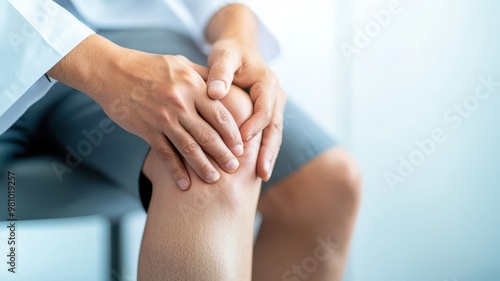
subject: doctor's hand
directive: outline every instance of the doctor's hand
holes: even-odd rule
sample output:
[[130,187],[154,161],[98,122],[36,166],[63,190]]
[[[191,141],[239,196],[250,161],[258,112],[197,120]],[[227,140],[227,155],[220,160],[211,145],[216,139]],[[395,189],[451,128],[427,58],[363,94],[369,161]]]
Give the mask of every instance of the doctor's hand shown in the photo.
[[243,89],[247,89],[254,104],[254,112],[251,118],[243,124],[240,129],[243,140],[247,141],[263,130],[263,136],[257,164],[257,175],[265,181],[269,180],[278,154],[282,139],[283,115],[286,99],[286,94],[280,86],[277,77],[268,67],[258,51],[234,37],[215,41],[208,58],[209,72],[207,83],[209,96],[215,99],[222,99],[228,92],[229,86],[233,84]]
[[74,49],[53,68],[47,73],[52,77],[91,96],[104,110],[109,117],[124,129],[144,139],[163,162],[167,168],[166,172],[171,173],[179,188],[186,191],[190,186],[190,178],[177,152],[178,151],[186,161],[205,182],[213,183],[219,180],[220,175],[208,159],[207,155],[211,156],[224,171],[233,172],[239,167],[236,157],[243,153],[243,144],[239,129],[232,116],[220,101],[208,98],[206,83],[198,73],[202,67],[192,63],[184,57],[150,54],[120,47],[98,35],[91,35]]

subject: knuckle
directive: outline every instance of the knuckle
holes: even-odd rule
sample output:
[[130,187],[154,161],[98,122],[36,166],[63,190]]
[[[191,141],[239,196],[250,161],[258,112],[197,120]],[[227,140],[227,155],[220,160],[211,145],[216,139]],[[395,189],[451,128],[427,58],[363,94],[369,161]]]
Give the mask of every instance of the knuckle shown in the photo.
[[183,143],[181,150],[183,155],[187,156],[187,157],[196,155],[198,151],[198,144],[195,142],[188,142],[184,144]]
[[282,122],[273,122],[271,125],[271,129],[273,132],[274,133],[280,136],[282,135],[283,127],[283,126]]
[[190,81],[190,77],[191,78],[193,77],[193,73],[187,68],[183,67],[179,69],[178,69],[177,73],[182,79],[186,81]]
[[170,95],[168,97],[168,104],[176,108],[184,111],[187,110],[188,107],[184,97],[181,96],[175,88],[174,88],[170,91]]
[[268,124],[271,122],[272,116],[272,111],[268,110],[265,110],[263,113],[263,119],[267,125]]
[[182,101],[181,97],[179,94],[179,90],[178,86],[172,83],[165,88],[166,96],[167,100],[170,102],[178,102]]
[[202,132],[199,139],[199,143],[203,146],[208,146],[214,143],[216,139],[215,133],[213,131],[206,129],[202,131]]
[[179,60],[183,62],[188,61],[188,60],[185,56],[181,55],[177,55],[173,56],[175,57]]
[[203,89],[206,85],[204,81],[198,73],[193,70],[185,69],[182,73],[182,80],[188,87],[199,90]]
[[174,151],[170,149],[166,148],[160,148],[155,150],[158,157],[162,160],[170,163],[171,162],[176,160],[176,155]]
[[215,116],[216,120],[217,123],[222,125],[226,125],[229,123],[230,119],[230,115],[228,111],[226,110],[221,109],[217,109],[215,112]]
[[161,120],[161,123],[166,125],[167,126],[171,126],[175,123],[174,118],[168,111],[162,111],[164,112],[160,113],[159,120]]
[[239,130],[236,130],[236,132],[231,131],[229,137],[229,142],[238,144],[239,143],[241,142],[241,135]]
[[254,112],[256,112],[259,114],[259,118],[260,118],[268,124],[269,124],[273,113],[271,108],[266,104],[256,104],[254,107]]

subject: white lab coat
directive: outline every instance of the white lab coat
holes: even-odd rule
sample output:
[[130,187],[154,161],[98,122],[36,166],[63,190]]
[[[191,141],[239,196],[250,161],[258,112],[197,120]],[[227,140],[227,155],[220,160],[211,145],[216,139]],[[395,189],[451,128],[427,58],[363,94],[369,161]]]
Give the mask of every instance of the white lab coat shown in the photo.
[[[79,21],[71,14],[51,0],[0,0],[0,134],[6,131],[30,106],[43,97],[54,83],[50,83],[43,75],[82,41],[95,32]],[[165,28],[189,35],[204,53],[208,53],[210,46],[205,40],[203,32],[206,25],[215,12],[227,4],[241,1],[214,0],[72,0],[73,5],[89,24],[96,28],[121,29],[138,27]],[[259,42],[261,51],[265,59],[269,60],[279,54],[279,48],[275,39],[264,25],[259,20]]]

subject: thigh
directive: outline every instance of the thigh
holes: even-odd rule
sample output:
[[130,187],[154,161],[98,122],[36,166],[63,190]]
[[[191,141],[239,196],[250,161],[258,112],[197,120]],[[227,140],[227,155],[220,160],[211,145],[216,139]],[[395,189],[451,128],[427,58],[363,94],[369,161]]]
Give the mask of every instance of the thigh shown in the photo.
[[53,106],[45,118],[44,125],[56,159],[52,164],[53,171],[61,183],[76,170],[83,169],[91,171],[96,177],[106,181],[111,185],[123,188],[137,196],[137,189],[140,170],[148,148],[147,144],[140,138],[122,129],[107,116],[99,105],[86,95],[78,91],[66,92],[51,91],[47,95],[47,99],[54,95],[61,95],[65,96],[57,105]]
[[[5,168],[15,160],[22,157],[48,153],[51,148],[48,144],[48,135],[45,129],[45,118],[52,108],[65,97],[52,95],[43,98],[26,111],[7,131],[0,135],[0,171],[3,175]],[[58,91],[62,89],[61,85],[56,85],[53,90]]]
[[[31,162],[27,165],[24,159],[39,155],[50,154],[51,148],[45,128],[44,121],[46,116],[54,104],[60,101],[60,97],[56,96],[49,98],[45,98],[36,103],[23,114],[7,131],[0,135],[0,198],[6,198],[8,186],[7,183],[8,176],[11,172],[19,177],[18,179],[25,188],[15,190],[18,195],[18,200],[17,205],[27,207],[18,210],[17,214],[26,217],[34,204],[29,204],[30,200],[29,196],[32,191],[44,185],[32,180],[32,175],[40,175],[48,170],[37,169],[41,167],[36,165],[30,165],[38,162]],[[7,202],[2,200],[0,203],[1,210],[5,210]],[[45,201],[39,201],[40,197],[37,197],[37,202],[47,202]],[[1,220],[5,216],[0,216]],[[27,179],[24,175],[28,175]]]

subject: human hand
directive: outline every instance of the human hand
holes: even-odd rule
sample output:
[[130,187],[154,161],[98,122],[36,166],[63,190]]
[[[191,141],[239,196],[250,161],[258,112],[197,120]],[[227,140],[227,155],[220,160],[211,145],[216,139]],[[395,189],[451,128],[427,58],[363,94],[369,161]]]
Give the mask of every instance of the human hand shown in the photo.
[[190,187],[190,179],[184,166],[176,151],[177,150],[186,161],[202,179],[208,183],[219,181],[220,175],[208,159],[207,155],[211,156],[221,168],[228,172],[234,172],[239,166],[236,156],[243,154],[243,144],[238,127],[228,110],[218,101],[207,97],[206,83],[195,70],[198,66],[179,56],[157,55],[122,48],[97,35],[93,35],[80,44],[52,69],[49,74],[56,79],[88,94],[100,104],[109,117],[126,130],[144,139],[167,167],[167,172],[172,174],[179,188],[186,190]]
[[269,180],[278,154],[282,139],[283,115],[286,99],[286,94],[280,86],[276,75],[269,69],[261,56],[257,51],[235,38],[218,40],[214,43],[208,58],[209,72],[207,83],[209,96],[214,99],[220,99],[227,95],[229,86],[233,84],[248,90],[254,106],[254,112],[252,116],[240,129],[243,140],[247,141],[263,130],[263,136],[257,164],[257,175],[265,181]]

